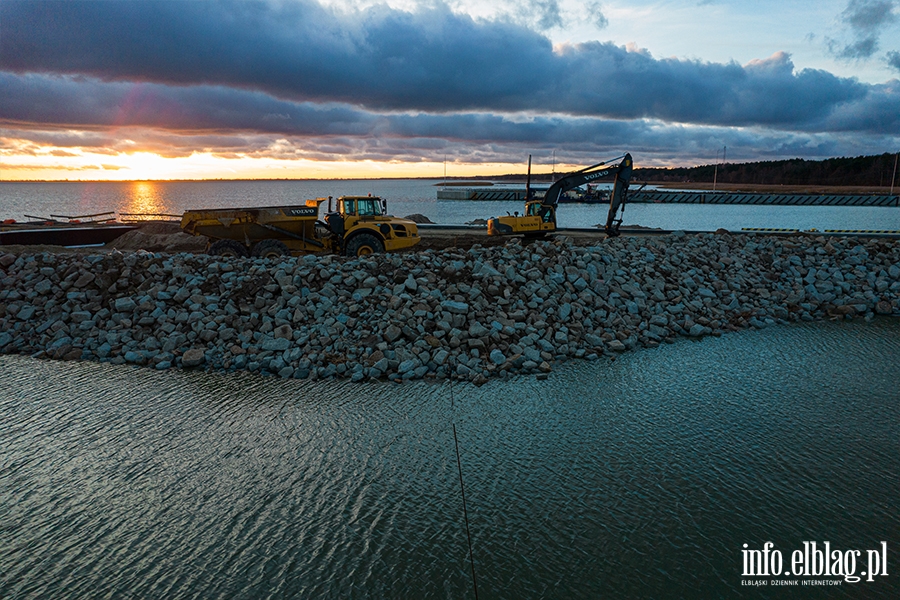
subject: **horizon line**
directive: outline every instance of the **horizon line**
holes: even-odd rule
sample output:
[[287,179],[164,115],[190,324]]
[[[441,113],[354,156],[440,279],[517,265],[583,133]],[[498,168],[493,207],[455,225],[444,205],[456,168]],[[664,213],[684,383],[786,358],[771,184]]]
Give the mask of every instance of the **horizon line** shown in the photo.
[[[526,177],[526,173],[506,173],[508,174],[487,175],[432,177],[416,176],[406,177],[307,177],[271,178],[150,178],[124,179],[0,179],[0,183],[129,183],[152,182],[228,182],[251,181],[359,181],[392,180],[469,180],[511,177]],[[533,173],[532,176],[551,176],[555,173]]]

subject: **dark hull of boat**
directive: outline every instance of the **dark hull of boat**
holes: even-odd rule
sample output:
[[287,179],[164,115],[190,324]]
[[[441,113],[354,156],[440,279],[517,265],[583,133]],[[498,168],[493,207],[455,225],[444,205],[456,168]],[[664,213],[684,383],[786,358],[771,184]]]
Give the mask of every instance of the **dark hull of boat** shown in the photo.
[[14,226],[0,230],[0,245],[51,245],[72,247],[73,246],[96,246],[105,244],[117,238],[127,232],[139,228],[134,225],[117,224],[96,226],[38,225],[32,226],[24,225]]
[[559,197],[558,204],[578,203],[583,204],[608,204],[609,202],[608,196],[607,198],[590,197],[576,198]]

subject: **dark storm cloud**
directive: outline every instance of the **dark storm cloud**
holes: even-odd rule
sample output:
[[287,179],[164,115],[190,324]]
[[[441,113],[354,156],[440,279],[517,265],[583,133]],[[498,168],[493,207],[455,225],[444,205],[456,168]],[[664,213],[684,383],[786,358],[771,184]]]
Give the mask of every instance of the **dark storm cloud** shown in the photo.
[[[502,114],[470,111],[457,113],[379,113],[348,105],[330,104],[325,105],[276,99],[262,93],[215,86],[182,87],[149,83],[103,82],[82,77],[0,73],[0,122],[27,128],[44,129],[51,127],[85,130],[144,127],[189,133],[215,133],[237,131],[298,136],[357,136],[413,138],[425,137],[458,140],[527,143],[557,143],[562,139],[608,141],[642,128],[648,119],[625,120],[557,115]],[[813,119],[799,113],[792,129],[810,131],[851,131],[878,134],[900,132],[900,113],[897,109],[897,99],[900,95],[900,82],[894,80],[886,84],[871,87],[859,101],[843,103],[840,108]],[[778,71],[779,67],[766,62],[747,68]],[[804,77],[815,77],[816,72],[809,72]],[[765,102],[762,91],[759,102]]]
[[[847,105],[865,101],[871,90],[866,84],[815,70],[795,72],[788,55],[782,54],[746,66],[673,59],[659,59],[607,43],[586,43],[553,49],[548,39],[510,21],[480,21],[453,12],[441,2],[411,13],[379,6],[352,13],[337,13],[308,0],[286,3],[210,2],[22,2],[6,0],[0,4],[0,62],[5,72],[85,75],[108,81],[148,82],[184,86],[204,85],[253,91],[284,100],[347,104],[377,111],[533,111],[622,119],[647,118],[714,125],[804,127],[827,119]],[[551,20],[555,3],[537,1]],[[272,111],[268,119],[273,122],[290,113]],[[188,118],[174,108],[172,118]]]
[[207,86],[187,88],[145,83],[101,82],[93,79],[53,76],[0,74],[0,122],[9,127],[46,130],[49,126],[61,130],[52,142],[58,146],[102,146],[109,143],[110,129],[150,128],[193,136],[194,144],[205,148],[204,138],[221,139],[223,132],[243,132],[247,135],[266,134],[303,137],[346,136],[401,138],[405,140],[444,139],[456,141],[518,143],[553,143],[561,139],[608,144],[641,127],[640,123],[582,117],[502,115],[482,113],[456,113],[452,114],[404,113],[379,114],[344,105],[326,106],[277,100],[260,93]]
[[[241,2],[52,2],[0,3],[0,53],[6,71],[86,74],[109,80],[151,81],[184,85],[207,83],[261,90],[286,98],[320,101],[334,100],[388,108],[440,108],[477,107],[483,94],[493,98],[519,95],[522,84],[535,83],[549,74],[541,71],[551,48],[547,39],[523,27],[504,22],[482,25],[441,5],[410,14],[380,6],[349,15],[338,15],[309,0],[276,4]],[[498,62],[517,71],[505,74],[494,66]]]
[[873,134],[891,134],[895,136],[900,132],[900,110],[898,110],[898,99],[900,99],[900,80],[892,79],[886,83],[872,86],[865,102],[851,103],[843,107],[841,111],[836,111],[818,125],[817,129],[821,131],[866,132]]
[[84,77],[0,74],[0,121],[42,125],[52,124],[82,128],[104,127],[151,127],[174,130],[242,130],[300,135],[355,134],[370,134],[377,116],[345,106],[317,105],[278,100],[262,93],[211,86],[182,87],[148,83],[104,82]]
[[[554,151],[559,162],[587,164],[628,151],[640,156],[642,164],[670,164],[715,157],[715,149],[727,144],[730,158],[738,159],[852,155],[879,152],[890,140],[881,130],[864,135],[852,129],[872,120],[872,105],[844,115],[845,122],[833,123],[834,134],[780,132],[767,129],[668,124],[658,120],[638,119],[630,121],[556,115],[503,115],[484,113],[435,114],[411,113],[374,114],[351,106],[320,106],[276,100],[259,93],[213,87],[183,88],[154,84],[105,83],[78,77],[0,75],[0,155],[53,155],[47,148],[113,155],[146,150],[167,157],[189,156],[200,151],[227,158],[260,157],[280,159],[404,161],[409,162],[488,162],[521,163],[529,153],[548,164]],[[899,92],[895,89],[884,89],[884,99]],[[881,128],[882,120],[867,124]]]

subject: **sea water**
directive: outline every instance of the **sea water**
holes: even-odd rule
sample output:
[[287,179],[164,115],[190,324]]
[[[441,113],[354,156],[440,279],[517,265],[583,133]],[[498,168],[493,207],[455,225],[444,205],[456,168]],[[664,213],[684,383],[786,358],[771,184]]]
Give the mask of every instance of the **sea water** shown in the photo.
[[[331,196],[372,194],[387,199],[389,213],[402,217],[416,213],[424,215],[437,224],[460,225],[475,220],[524,211],[520,201],[478,201],[436,200],[440,180],[410,180],[358,180],[139,182],[0,182],[0,219],[24,220],[26,215],[45,217],[52,215],[76,216],[109,211],[124,213],[181,215],[186,209],[268,206],[303,203],[306,199]],[[623,224],[657,228],[711,231],[721,228],[736,230],[743,228],[848,229],[900,230],[900,207],[769,206],[747,205],[646,204],[635,203],[626,205]],[[602,204],[564,204],[557,209],[560,227],[591,227],[606,223],[608,207]]]
[[[556,367],[546,382],[527,376],[472,384],[309,381],[195,371],[159,372],[127,366],[0,356],[0,598],[473,598],[473,581],[453,432],[457,430],[478,598],[695,598],[760,597],[758,586],[796,581],[790,597],[825,597],[809,581],[830,581],[829,596],[889,599],[899,597],[900,494],[900,320],[862,321],[804,323],[674,343],[623,354],[617,360],[573,361]],[[865,571],[867,551],[887,547],[887,573],[853,583],[841,576],[747,574],[747,551],[780,552],[785,567],[811,543],[862,553],[854,572]]]

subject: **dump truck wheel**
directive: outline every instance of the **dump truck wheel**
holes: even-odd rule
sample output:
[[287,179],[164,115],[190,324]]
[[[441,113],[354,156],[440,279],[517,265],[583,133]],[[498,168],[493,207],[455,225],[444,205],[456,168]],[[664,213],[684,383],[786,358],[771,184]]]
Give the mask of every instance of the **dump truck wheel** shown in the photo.
[[362,256],[379,253],[384,253],[385,249],[383,243],[374,235],[366,233],[362,233],[353,237],[348,243],[346,247],[346,256]]
[[249,254],[245,246],[239,242],[232,240],[219,240],[210,245],[208,252],[209,255],[233,258],[246,258]]
[[278,258],[290,255],[290,251],[284,243],[278,240],[270,239],[260,241],[252,248],[252,256],[260,258]]

